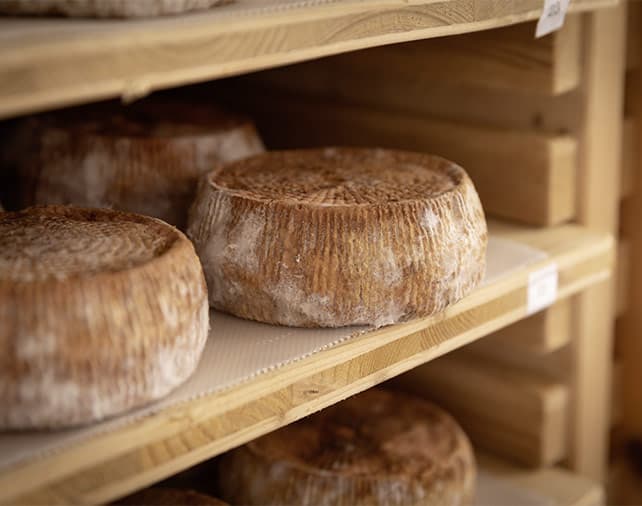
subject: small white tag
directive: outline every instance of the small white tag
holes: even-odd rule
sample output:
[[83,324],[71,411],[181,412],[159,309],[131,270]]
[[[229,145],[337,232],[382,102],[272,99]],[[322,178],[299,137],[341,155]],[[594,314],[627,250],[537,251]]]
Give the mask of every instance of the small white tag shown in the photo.
[[544,36],[561,28],[563,24],[570,0],[544,0],[544,5],[542,13],[537,24],[535,36],[537,38]]
[[558,272],[557,265],[554,263],[529,274],[528,284],[527,305],[527,314],[532,314],[545,308],[551,305],[556,301],[558,286]]

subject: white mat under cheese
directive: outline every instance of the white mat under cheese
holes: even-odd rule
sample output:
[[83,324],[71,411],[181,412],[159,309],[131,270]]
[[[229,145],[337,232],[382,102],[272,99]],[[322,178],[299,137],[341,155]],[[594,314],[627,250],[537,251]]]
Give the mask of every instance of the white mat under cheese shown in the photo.
[[[352,327],[335,329],[304,329],[273,326],[244,320],[212,311],[210,337],[197,371],[189,381],[163,400],[108,421],[83,428],[53,432],[7,433],[0,436],[0,470],[27,460],[77,444],[94,435],[110,431],[167,407],[213,393],[247,381],[251,378],[336,345],[369,330],[367,327]],[[484,284],[492,283],[516,270],[521,269],[546,257],[544,252],[514,241],[491,237],[488,248],[487,271]]]

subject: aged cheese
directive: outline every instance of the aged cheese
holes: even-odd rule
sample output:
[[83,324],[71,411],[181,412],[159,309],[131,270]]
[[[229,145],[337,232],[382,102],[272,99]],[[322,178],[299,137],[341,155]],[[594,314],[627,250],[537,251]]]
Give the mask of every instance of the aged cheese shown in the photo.
[[208,333],[208,309],[206,287],[201,267],[192,245],[182,233],[157,219],[107,210],[54,206],[47,206],[0,214],[0,406],[0,429],[51,428],[80,424],[104,418],[162,397],[188,378],[198,363]]
[[184,227],[189,207],[193,199],[198,177],[220,164],[263,152],[263,145],[251,121],[208,107],[186,104],[154,102],[124,109],[123,113],[111,114],[101,107],[31,118],[19,130],[17,145],[23,156],[15,157],[23,193],[23,207],[35,204],[69,204],[92,207],[106,207],[153,216],[180,227]]
[[291,505],[329,506],[333,505],[438,506],[454,506],[471,504],[476,477],[474,456],[467,437],[451,417],[430,403],[401,393],[375,389],[359,395],[252,442],[225,455],[219,466],[222,497],[233,504],[256,505]]
[[174,14],[205,9],[232,1],[233,0],[0,0],[0,13],[15,15],[63,15],[73,17],[120,17],[124,18],[139,17],[149,17]]
[[152,487],[139,492],[119,501],[116,504],[138,506],[226,506],[226,503],[211,496],[200,493],[193,490],[157,487]]
[[244,318],[283,325],[332,327],[356,324],[384,325],[436,313],[466,295],[483,279],[487,233],[483,211],[473,184],[462,168],[442,158],[424,154],[371,149],[328,148],[324,150],[271,152],[229,164],[202,178],[190,214],[188,231],[205,270],[211,306]]

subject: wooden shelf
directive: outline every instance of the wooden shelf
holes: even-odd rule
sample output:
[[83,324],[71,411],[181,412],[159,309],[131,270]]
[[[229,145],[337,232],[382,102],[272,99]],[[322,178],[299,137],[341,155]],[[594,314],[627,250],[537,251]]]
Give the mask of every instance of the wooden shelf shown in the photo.
[[[522,249],[527,245],[540,251],[526,263],[516,264],[494,276],[465,299],[435,316],[377,330],[358,333],[335,345],[302,353],[298,359],[264,372],[249,375],[246,380],[225,389],[159,408],[152,414],[96,430],[83,440],[52,451],[40,451],[0,470],[0,503],[15,502],[34,504],[106,502],[148,485],[377,384],[525,317],[527,310],[527,286],[530,273],[555,263],[559,273],[558,299],[566,297],[609,277],[614,255],[612,237],[592,233],[573,225],[544,229],[532,229],[503,224],[492,224],[491,235],[495,245],[493,255],[489,254],[489,265],[508,264],[503,258],[508,243]],[[8,434],[0,437],[0,454],[8,454],[10,449],[43,435]],[[205,378],[217,369],[215,365],[201,363]],[[299,342],[300,329],[284,329]],[[233,318],[236,326],[251,324]],[[220,341],[221,337],[213,335],[211,343]],[[239,339],[234,335],[230,342],[237,343]]]
[[[393,43],[461,33],[503,26],[539,18],[543,0],[505,0],[483,1],[459,0],[317,0],[238,0],[235,4],[184,16],[147,20],[90,20],[5,18],[0,21],[0,118],[106,98],[122,96],[126,101],[142,96],[153,90],[224,77],[358,49]],[[618,0],[572,0],[570,11],[584,11],[615,5]]]
[[478,493],[477,504],[482,505],[505,506],[512,506],[518,504],[525,506],[599,506],[604,504],[604,490],[599,484],[566,470],[554,467],[550,468],[529,469],[518,467],[507,462],[486,454],[477,455],[480,474],[478,481]]

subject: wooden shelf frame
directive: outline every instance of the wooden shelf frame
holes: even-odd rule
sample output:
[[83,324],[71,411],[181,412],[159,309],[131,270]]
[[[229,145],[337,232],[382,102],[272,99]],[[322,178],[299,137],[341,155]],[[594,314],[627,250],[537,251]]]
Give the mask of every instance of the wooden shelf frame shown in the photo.
[[[543,0],[364,0],[300,2],[293,6],[292,0],[267,0],[268,8],[257,8],[257,0],[239,0],[234,4],[209,11],[171,18],[126,21],[117,20],[22,19],[0,18],[0,118],[119,96],[126,101],[141,97],[155,90],[230,76],[363,48],[505,26],[539,18]],[[572,0],[569,11],[577,12],[593,10],[617,4],[617,0]]]
[[39,504],[65,503],[69,504],[102,503],[118,498],[335,403],[475,340],[526,316],[528,274],[554,262],[559,270],[558,298],[567,297],[609,277],[614,257],[614,242],[610,236],[595,234],[573,224],[549,229],[531,229],[496,223],[492,228],[495,235],[527,244],[548,253],[548,258],[530,266],[521,268],[479,289],[463,300],[436,316],[370,332],[270,372],[263,374],[232,388],[171,407],[110,432],[97,435],[84,442],[21,464],[0,473],[0,502]]

